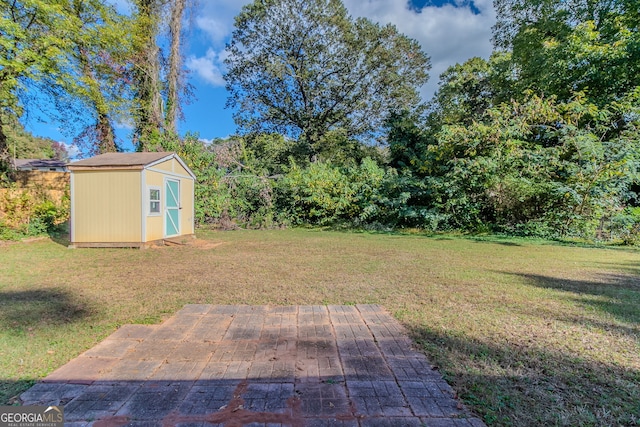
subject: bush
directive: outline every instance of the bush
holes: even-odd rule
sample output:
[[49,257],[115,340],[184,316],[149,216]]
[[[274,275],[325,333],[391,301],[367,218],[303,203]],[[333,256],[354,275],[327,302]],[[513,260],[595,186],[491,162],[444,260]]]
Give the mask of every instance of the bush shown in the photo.
[[43,192],[34,192],[30,190],[23,190],[11,189],[5,193],[0,202],[0,240],[18,240],[23,237],[43,235],[56,230],[69,216],[69,199],[67,194],[58,204],[53,201]]
[[640,207],[627,208],[610,218],[603,218],[599,230],[599,238],[603,240],[617,240],[626,245],[637,245],[640,241]]
[[295,224],[304,224],[327,225],[339,223],[348,223],[359,225],[375,222],[385,216],[383,189],[388,173],[369,157],[356,166],[336,166],[329,162],[310,163],[305,169],[294,164],[286,175],[280,179],[277,185],[277,206],[281,220]]

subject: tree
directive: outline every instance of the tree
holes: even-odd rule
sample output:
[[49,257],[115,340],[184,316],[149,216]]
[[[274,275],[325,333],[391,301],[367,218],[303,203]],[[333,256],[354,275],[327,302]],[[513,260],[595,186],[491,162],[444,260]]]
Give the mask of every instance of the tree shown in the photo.
[[229,93],[228,106],[236,108],[235,119],[242,132],[279,132],[297,140],[300,154],[308,159],[318,159],[323,139],[329,132],[341,130],[347,140],[372,136],[379,132],[389,112],[413,108],[419,101],[418,89],[428,78],[429,59],[420,49],[418,42],[400,34],[393,25],[380,26],[365,19],[352,20],[340,0],[257,0],[243,8],[236,20],[235,27],[228,49],[230,54],[226,61],[228,71],[225,76]]
[[[93,122],[84,126],[76,141],[85,140],[90,152],[100,152],[115,151],[116,147],[112,122],[130,98],[125,74],[130,48],[127,36],[129,19],[117,13],[113,7],[100,0],[32,0],[12,1],[0,0],[2,13],[0,23],[0,105],[3,118],[19,118],[24,111],[29,112],[39,108],[42,97],[48,97],[54,107],[42,112],[47,115],[67,122],[66,129],[75,129],[74,122],[82,122],[88,115]],[[6,150],[6,140],[0,119],[0,153]]]
[[183,16],[186,5],[186,0],[172,0],[171,13],[169,26],[170,38],[171,42],[169,56],[169,68],[167,80],[167,100],[166,127],[168,131],[175,133],[177,128],[177,120],[180,109],[180,93],[181,89],[184,85],[182,81],[182,63],[181,46],[182,24]]
[[127,77],[128,60],[131,54],[131,45],[124,35],[131,32],[131,19],[118,14],[113,7],[98,0],[74,0],[70,5],[70,14],[84,23],[77,33],[71,35],[74,47],[70,54],[79,74],[75,81],[65,83],[67,91],[76,97],[86,106],[91,113],[93,122],[86,126],[74,141],[79,146],[88,147],[91,154],[98,154],[118,151],[113,123],[114,119],[123,116],[122,111],[128,107],[131,101],[130,90]]
[[389,166],[399,170],[415,170],[416,166],[424,163],[424,156],[428,154],[428,145],[433,142],[425,130],[420,117],[407,111],[403,111],[399,113],[392,113],[386,123],[387,131],[387,140],[389,147]]
[[132,76],[134,96],[135,101],[132,114],[134,122],[134,141],[140,151],[146,151],[146,147],[153,132],[160,132],[164,127],[163,101],[161,92],[162,88],[160,69],[160,49],[157,43],[161,16],[162,0],[135,0],[136,11],[135,16],[135,23],[133,33],[133,47],[134,51]]
[[[24,106],[20,103],[30,82],[39,81],[47,77],[58,82],[74,78],[69,75],[68,68],[68,52],[72,48],[68,36],[77,30],[80,23],[68,15],[65,9],[67,2],[63,0],[53,0],[49,1],[33,0],[18,1],[14,0],[0,0],[0,169],[7,160],[9,155],[4,127],[6,123],[2,119],[21,116]],[[57,85],[50,89],[55,90]]]
[[430,124],[436,126],[446,124],[463,123],[469,125],[474,121],[481,120],[488,109],[507,101],[514,97],[513,89],[514,83],[510,77],[512,73],[511,55],[507,53],[494,52],[488,60],[477,57],[472,58],[461,64],[456,64],[448,68],[440,77],[439,88],[430,104]]
[[3,117],[3,129],[6,136],[7,145],[9,153],[12,158],[34,158],[38,159],[53,158],[57,158],[56,150],[59,148],[56,142],[48,138],[44,138],[36,137],[26,130],[17,118],[14,116],[12,117]]
[[494,42],[498,49],[512,50],[512,59],[517,77],[519,94],[529,89],[548,96],[555,95],[562,101],[569,101],[578,92],[584,92],[590,101],[602,107],[623,97],[640,84],[640,11],[636,0],[494,0],[498,16],[494,31]]
[[[181,48],[182,42],[182,27],[185,10],[193,3],[186,0],[134,0],[135,6],[133,36],[133,56],[131,60],[132,89],[134,94],[134,102],[132,112],[134,127],[133,138],[138,150],[146,151],[157,145],[165,132],[171,134],[170,138],[176,135],[178,119],[181,115],[181,104],[185,95],[190,95],[185,79]],[[168,54],[160,47],[166,42],[170,48]],[[166,28],[168,35],[168,40],[163,39]]]
[[[581,93],[569,102],[558,102],[554,97],[544,98],[528,93],[522,102],[503,103],[488,110],[483,120],[474,122],[470,125],[458,124],[444,125],[437,136],[438,142],[428,149],[432,154],[423,167],[430,172],[433,182],[439,185],[439,195],[433,199],[456,226],[461,228],[490,227],[501,231],[542,235],[546,237],[568,235],[595,236],[595,229],[603,217],[610,216],[623,207],[628,197],[628,188],[635,177],[639,154],[636,146],[638,137],[638,102],[640,94],[639,90],[614,106],[602,109],[591,103]],[[610,130],[611,119],[619,115],[621,111],[633,112],[634,117],[624,131],[614,134]]]

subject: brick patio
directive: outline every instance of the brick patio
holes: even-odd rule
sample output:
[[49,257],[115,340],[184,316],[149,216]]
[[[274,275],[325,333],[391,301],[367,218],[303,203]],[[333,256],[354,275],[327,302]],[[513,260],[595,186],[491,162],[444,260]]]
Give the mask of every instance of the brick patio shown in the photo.
[[121,426],[289,426],[293,427],[340,426],[434,426],[468,427],[485,425],[470,414],[456,398],[454,392],[420,352],[416,351],[402,326],[377,305],[337,306],[299,306],[289,307],[188,305],[161,325],[125,325],[96,346],[60,368],[20,396],[24,405],[64,405],[66,425]]

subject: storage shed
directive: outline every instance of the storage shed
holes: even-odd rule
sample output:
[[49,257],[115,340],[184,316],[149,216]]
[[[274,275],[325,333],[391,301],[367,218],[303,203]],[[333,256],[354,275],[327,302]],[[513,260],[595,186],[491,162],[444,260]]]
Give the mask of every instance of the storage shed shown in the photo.
[[138,153],[110,153],[71,163],[67,166],[71,172],[70,188],[71,196],[70,247],[144,247],[168,239],[194,235],[194,190],[195,176],[177,154],[166,152],[142,152]]

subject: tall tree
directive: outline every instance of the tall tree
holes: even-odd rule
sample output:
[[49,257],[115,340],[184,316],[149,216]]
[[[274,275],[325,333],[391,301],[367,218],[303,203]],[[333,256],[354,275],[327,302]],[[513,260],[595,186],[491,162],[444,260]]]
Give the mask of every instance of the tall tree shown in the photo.
[[[100,0],[34,0],[14,1],[0,0],[2,14],[0,21],[0,104],[3,118],[20,117],[23,111],[38,109],[42,96],[49,96],[53,106],[43,113],[65,121],[78,121],[77,116],[90,116],[94,122],[84,128],[78,139],[86,139],[89,152],[104,152],[116,149],[112,121],[127,99],[126,81],[124,73],[129,52],[127,18],[118,14],[113,7]],[[6,145],[4,134],[0,128],[0,153]]]
[[514,96],[513,89],[511,55],[503,52],[494,52],[489,60],[476,57],[470,59],[461,64],[456,64],[448,68],[440,77],[439,88],[430,104],[431,109],[430,120],[430,125],[438,127],[445,124],[461,123],[467,125],[482,119],[488,109],[510,100]]
[[11,0],[0,0],[0,166],[8,160],[7,138],[4,131],[5,119],[22,115],[24,106],[21,101],[29,84],[47,77],[59,82],[73,78],[70,74],[68,64],[68,53],[72,47],[68,36],[78,30],[80,22],[69,16],[65,8],[66,0],[27,0],[23,1]]
[[135,24],[133,36],[134,49],[133,68],[134,103],[133,119],[135,124],[134,133],[134,141],[140,151],[147,151],[146,145],[154,132],[160,132],[164,127],[164,123],[160,59],[160,49],[157,42],[161,20],[162,0],[135,0],[136,11],[135,16]]
[[[132,114],[134,123],[134,141],[138,150],[145,151],[157,146],[157,138],[166,132],[170,134],[170,138],[176,136],[178,119],[181,115],[181,106],[185,95],[189,95],[185,77],[182,52],[183,26],[185,12],[191,3],[187,0],[135,0],[135,19],[133,43],[134,47],[132,81],[135,102]],[[168,44],[168,53],[160,47]],[[164,38],[168,32],[168,39]]]
[[389,112],[413,108],[420,101],[417,89],[428,79],[429,59],[421,50],[418,42],[400,34],[393,25],[380,26],[365,19],[352,20],[340,0],[257,0],[242,9],[235,22],[236,27],[228,48],[230,55],[226,61],[228,71],[225,77],[230,95],[227,106],[236,108],[235,119],[242,132],[280,132],[298,140],[298,152],[310,159],[317,158],[326,135],[333,130],[343,132],[347,140],[371,136],[380,131]]
[[640,84],[640,9],[636,0],[494,0],[498,16],[494,31],[494,42],[498,48],[511,50],[520,92],[530,90],[547,95],[556,95],[560,100],[569,101],[576,92],[584,92],[590,101],[602,107],[621,98]]
[[99,0],[72,0],[70,14],[84,23],[80,31],[73,35],[74,48],[72,56],[78,68],[78,78],[76,82],[67,83],[71,92],[91,111],[93,121],[75,138],[78,145],[88,147],[90,153],[103,153],[117,151],[113,121],[130,102],[130,91],[126,75],[126,70],[131,52],[131,46],[125,34],[130,32],[131,19],[116,13],[115,8]]
[[169,67],[167,81],[167,90],[166,127],[168,131],[175,133],[177,129],[177,119],[179,114],[180,100],[180,92],[183,85],[182,79],[183,75],[181,47],[182,25],[184,12],[186,5],[186,0],[172,0],[170,21],[169,26],[170,38]]

